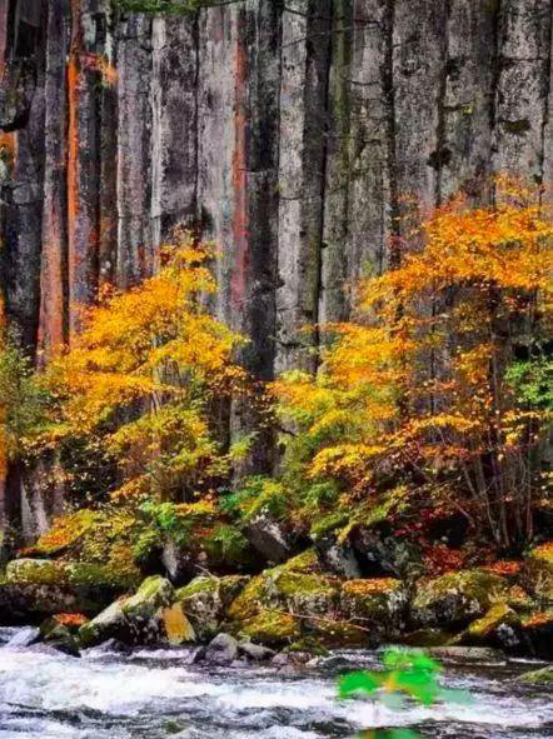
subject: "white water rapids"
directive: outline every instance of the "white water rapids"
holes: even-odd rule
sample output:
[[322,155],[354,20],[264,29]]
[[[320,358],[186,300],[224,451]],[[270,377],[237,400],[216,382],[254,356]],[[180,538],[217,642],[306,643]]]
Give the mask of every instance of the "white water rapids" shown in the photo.
[[[413,706],[399,713],[361,700],[341,702],[336,698],[336,671],[322,668],[293,672],[267,667],[237,666],[216,669],[190,664],[190,650],[137,651],[127,656],[91,650],[78,659],[41,647],[18,646],[18,629],[0,629],[0,739],[158,739],[171,736],[181,739],[311,739],[354,737],[364,728],[411,726],[425,737],[456,739],[543,739],[553,736],[553,706],[547,691],[521,685],[516,676],[533,665],[488,665],[471,671],[446,668],[448,686],[470,689],[475,700],[467,705],[439,705],[428,709]],[[342,652],[341,670],[375,665],[375,654]]]

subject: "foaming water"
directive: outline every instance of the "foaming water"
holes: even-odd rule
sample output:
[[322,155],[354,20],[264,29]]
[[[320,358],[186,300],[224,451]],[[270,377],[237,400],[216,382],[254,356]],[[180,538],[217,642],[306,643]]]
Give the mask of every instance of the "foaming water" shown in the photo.
[[[236,667],[211,669],[191,664],[190,650],[138,650],[127,656],[90,650],[79,660],[42,647],[26,647],[22,630],[0,629],[0,739],[159,739],[170,736],[187,739],[317,739],[354,737],[361,729],[398,726],[410,727],[433,739],[542,739],[553,736],[553,710],[548,693],[518,683],[517,676],[529,664],[497,666],[472,671],[448,669],[447,685],[470,690],[475,700],[467,705],[442,705],[429,709],[413,706],[399,713],[361,700],[342,702],[336,700],[336,670],[322,668],[291,673],[269,668]],[[374,664],[373,654],[344,652],[339,663],[344,670]]]

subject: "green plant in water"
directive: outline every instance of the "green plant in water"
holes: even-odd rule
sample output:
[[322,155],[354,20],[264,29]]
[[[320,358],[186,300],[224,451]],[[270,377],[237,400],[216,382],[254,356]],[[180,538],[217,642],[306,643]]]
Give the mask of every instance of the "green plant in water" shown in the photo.
[[[374,701],[393,709],[403,709],[409,700],[425,706],[430,706],[439,701],[466,703],[470,701],[470,696],[466,691],[452,690],[443,688],[438,681],[438,676],[442,670],[441,665],[422,651],[397,648],[389,648],[384,653],[382,661],[384,669],[377,671],[356,671],[343,676],[339,683],[339,695],[341,699],[349,699],[365,695]],[[365,739],[372,737],[380,739],[419,739],[420,735],[409,729],[401,729],[371,730],[360,735]]]

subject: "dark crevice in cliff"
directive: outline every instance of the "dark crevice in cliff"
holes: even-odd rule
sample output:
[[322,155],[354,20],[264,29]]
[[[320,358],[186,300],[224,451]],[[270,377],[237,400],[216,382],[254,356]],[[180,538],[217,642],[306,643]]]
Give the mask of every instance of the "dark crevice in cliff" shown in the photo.
[[[318,247],[318,255],[316,285],[316,298],[314,302],[314,345],[316,350],[313,369],[316,373],[319,367],[321,357],[320,352],[322,338],[320,321],[321,315],[320,307],[323,288],[323,256],[325,221],[325,207],[328,172],[328,159],[329,151],[328,142],[330,117],[331,113],[330,106],[330,90],[332,55],[332,43],[329,36],[327,36],[326,68],[323,89],[324,102],[323,107],[323,117],[320,123],[320,134],[322,142],[320,182],[319,190],[320,196],[320,208],[317,239]],[[331,31],[334,22],[332,15],[335,7],[332,2],[330,15],[326,31]]]
[[442,38],[443,42],[442,61],[438,93],[438,113],[436,131],[436,172],[434,197],[436,205],[441,205],[443,201],[443,168],[449,164],[450,152],[446,145],[446,121],[447,117],[446,100],[449,71],[449,23],[451,12],[452,0],[445,0],[442,18]]
[[[504,19],[503,12],[503,0],[496,0],[494,6],[494,19],[493,26],[494,30],[493,47],[494,49],[492,67],[493,67],[492,80],[492,87],[490,97],[490,128],[492,132],[491,161],[498,150],[498,143],[497,136],[499,85],[502,66],[502,51],[504,31],[503,26]],[[490,193],[492,202],[495,202],[496,193],[493,185]]]
[[[552,122],[550,119],[551,93],[551,87],[553,80],[553,71],[552,67],[553,63],[553,0],[551,0],[548,13],[547,23],[549,31],[547,38],[548,42],[547,47],[548,54],[546,60],[546,68],[544,78],[544,88],[543,92],[544,104],[544,111],[541,129],[541,145],[539,155],[539,171],[540,187],[544,188],[545,182],[545,171],[548,129]],[[543,198],[544,192],[542,188],[540,195],[540,202]]]
[[390,196],[390,230],[389,261],[391,268],[399,267],[401,259],[400,232],[400,210],[397,163],[395,86],[394,59],[395,0],[387,0],[384,24],[385,44],[385,52],[382,73],[383,88],[385,101],[386,119],[387,164]]

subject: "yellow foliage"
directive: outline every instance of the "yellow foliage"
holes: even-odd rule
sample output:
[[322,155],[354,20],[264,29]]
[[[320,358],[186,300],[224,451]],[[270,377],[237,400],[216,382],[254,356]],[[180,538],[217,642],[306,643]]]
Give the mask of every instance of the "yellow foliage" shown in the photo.
[[187,232],[177,231],[175,244],[162,250],[163,265],[159,273],[127,292],[103,291],[101,303],[83,313],[84,328],[71,347],[53,360],[47,371],[48,384],[61,400],[61,412],[57,432],[62,427],[66,435],[100,434],[105,448],[118,461],[122,474],[121,496],[146,493],[171,497],[201,489],[216,467],[218,475],[223,470],[218,447],[209,428],[208,405],[228,393],[245,379],[243,371],[231,362],[232,353],[242,339],[209,314],[206,305],[206,296],[215,293],[217,286],[208,266],[213,254],[211,246],[195,243]]
[[372,487],[375,467],[386,457],[432,476],[441,468],[465,470],[465,483],[475,496],[507,499],[528,471],[513,468],[515,454],[526,461],[529,448],[538,445],[552,414],[548,408],[530,409],[519,403],[505,375],[521,346],[531,356],[539,353],[544,337],[551,336],[553,293],[553,226],[550,216],[530,192],[503,181],[503,196],[495,207],[470,208],[461,198],[438,209],[424,225],[412,246],[407,248],[400,267],[362,283],[356,320],[329,327],[336,339],[324,353],[322,369],[315,378],[293,372],[280,378],[273,389],[280,402],[280,414],[295,423],[312,450],[306,473],[315,477],[329,476]]

